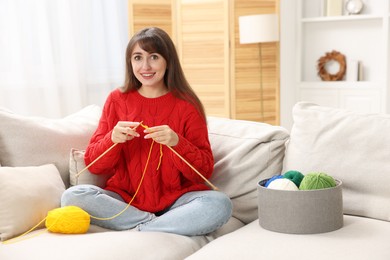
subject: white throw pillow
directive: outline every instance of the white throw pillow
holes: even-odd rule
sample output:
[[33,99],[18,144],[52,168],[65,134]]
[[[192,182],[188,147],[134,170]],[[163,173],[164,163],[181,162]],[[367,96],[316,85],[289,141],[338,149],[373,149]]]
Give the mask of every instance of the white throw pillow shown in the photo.
[[65,187],[57,168],[52,164],[29,167],[0,167],[0,240],[3,241],[23,233],[36,225],[46,217],[47,212],[55,208],[60,207],[60,202],[61,196],[65,189]]
[[[86,166],[84,159],[85,150],[79,150],[72,147],[70,154],[69,168],[70,178],[70,186],[82,184],[92,184],[100,187],[105,189],[106,182],[111,175],[107,174],[98,175],[90,173],[87,168],[85,171]],[[82,171],[83,171],[78,177],[76,175]]]
[[85,149],[88,144],[90,138],[96,129],[101,113],[101,109],[95,105],[91,105],[75,113],[64,118],[58,119],[52,119],[40,117],[24,116],[12,113],[5,109],[0,108],[0,162],[2,166],[10,166],[14,167],[27,166],[36,166],[53,163],[57,167],[66,186],[69,186],[69,152],[72,147],[81,149]]
[[361,114],[346,110],[319,106],[314,104],[302,102],[295,105],[293,109],[293,116],[294,122],[284,162],[283,172],[290,170],[297,170],[305,174],[313,171],[326,173],[343,181],[343,193],[344,213],[354,215],[370,217],[390,221],[390,190],[389,186],[390,180],[390,115],[374,114]]
[[210,180],[217,187],[231,198],[233,205],[233,216],[244,223],[248,223],[258,218],[257,184],[259,181],[281,173],[285,147],[285,143],[289,136],[288,132],[284,128],[263,123],[241,120],[236,120],[214,117],[208,117],[208,123],[209,137],[215,161],[215,165],[214,172]]

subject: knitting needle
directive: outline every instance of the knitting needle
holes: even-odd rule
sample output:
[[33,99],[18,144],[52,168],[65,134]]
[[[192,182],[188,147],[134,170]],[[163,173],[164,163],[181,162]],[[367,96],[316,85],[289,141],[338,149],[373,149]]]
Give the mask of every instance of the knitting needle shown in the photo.
[[198,171],[187,161],[178,153],[170,146],[169,145],[165,145],[174,153],[184,162],[193,170],[209,185],[214,189],[212,190],[218,190],[218,188],[214,185]]
[[[101,158],[116,146],[119,143],[115,143],[110,147],[98,157],[87,166],[86,167],[76,174],[76,178],[77,178],[85,171],[97,161]],[[142,124],[143,121],[141,121],[138,125],[133,128],[132,129],[132,130],[136,130],[138,126]]]
[[[184,162],[193,170],[214,190],[218,190],[218,188],[214,185],[198,171],[187,161],[170,146],[169,145],[165,145],[175,154]],[[149,128],[147,125],[143,125],[142,122],[140,125],[146,129]]]
[[76,178],[80,177],[78,176],[80,175],[85,171],[97,161],[101,158],[116,146],[119,143],[115,143],[110,147],[103,153],[93,161],[87,166],[79,172],[76,174]]

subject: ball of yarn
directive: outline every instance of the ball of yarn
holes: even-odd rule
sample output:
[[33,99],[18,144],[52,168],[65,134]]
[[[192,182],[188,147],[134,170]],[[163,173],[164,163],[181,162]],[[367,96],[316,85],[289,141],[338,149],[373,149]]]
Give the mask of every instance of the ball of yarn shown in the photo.
[[279,175],[275,175],[268,180],[265,184],[264,187],[268,187],[270,183],[277,179],[282,178],[283,178],[283,175],[277,174]]
[[86,212],[80,208],[75,206],[67,206],[60,208],[54,209],[48,212],[46,219],[45,226],[50,232],[68,234],[82,234],[87,232],[89,228],[90,224],[90,215]]
[[270,189],[287,190],[293,191],[297,191],[298,189],[298,188],[295,184],[295,183],[288,179],[283,178],[279,178],[271,182],[268,187]]
[[299,187],[301,182],[304,177],[304,176],[301,172],[293,170],[290,170],[283,174],[284,178],[289,179],[294,182],[297,187]]
[[336,186],[336,182],[335,182],[334,178],[324,173],[309,173],[307,174],[306,174],[301,183],[299,187],[300,190],[309,190],[322,189],[334,187]]

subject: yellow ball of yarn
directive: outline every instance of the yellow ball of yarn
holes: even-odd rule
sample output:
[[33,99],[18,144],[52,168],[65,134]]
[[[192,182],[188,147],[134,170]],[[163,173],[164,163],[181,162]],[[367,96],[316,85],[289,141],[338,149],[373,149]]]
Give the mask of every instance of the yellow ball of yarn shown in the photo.
[[60,208],[54,209],[48,212],[46,219],[45,225],[47,229],[51,232],[55,233],[72,234],[83,234],[87,232],[89,228],[90,224],[90,215],[86,212],[80,208],[76,206],[67,206]]

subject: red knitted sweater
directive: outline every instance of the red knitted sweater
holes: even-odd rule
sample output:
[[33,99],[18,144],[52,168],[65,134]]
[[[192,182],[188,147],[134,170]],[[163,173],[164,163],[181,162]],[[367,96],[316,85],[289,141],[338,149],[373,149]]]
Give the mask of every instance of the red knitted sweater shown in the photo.
[[[92,137],[86,150],[85,161],[87,165],[112,146],[111,135],[112,130],[118,121],[128,121],[141,122],[149,127],[161,125],[167,125],[179,135],[179,142],[173,148],[193,166],[207,178],[211,176],[213,169],[214,161],[208,137],[207,125],[193,105],[175,97],[170,93],[157,98],[145,98],[136,91],[122,94],[117,88],[107,98],[98,127]],[[161,163],[158,168],[160,160],[160,144],[154,143],[150,159],[144,179],[139,191],[131,205],[148,212],[158,212],[169,206],[179,197],[183,194],[190,191],[209,189],[198,175],[167,147],[162,144],[162,154]],[[138,126],[137,131],[142,135],[125,143],[116,145],[113,149],[95,163],[88,169],[95,174],[112,174],[106,185],[106,189],[120,194],[126,202],[130,201],[139,184],[147,159],[152,140],[143,138],[145,134],[143,132],[144,128]]]

